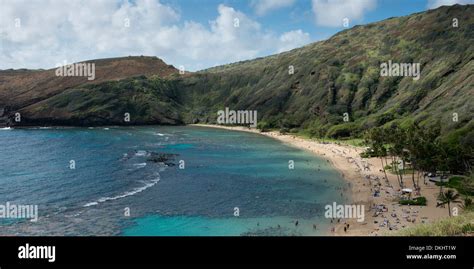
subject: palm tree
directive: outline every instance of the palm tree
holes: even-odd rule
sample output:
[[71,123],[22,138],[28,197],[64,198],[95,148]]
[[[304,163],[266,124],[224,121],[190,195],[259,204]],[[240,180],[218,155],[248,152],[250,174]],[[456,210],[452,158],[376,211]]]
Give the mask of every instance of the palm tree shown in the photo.
[[383,173],[384,173],[387,184],[390,184],[388,178],[383,161],[383,158],[386,158],[387,153],[387,149],[385,148],[384,143],[386,143],[385,133],[383,129],[379,128],[375,128],[366,133],[365,140],[367,145],[368,144],[369,144],[371,149],[374,156],[378,156],[380,159],[382,166]]
[[385,131],[390,145],[389,151],[392,158],[392,169],[396,174],[399,182],[400,188],[404,188],[403,174],[398,167],[401,160],[403,163],[404,153],[404,149],[406,142],[406,133],[404,129],[402,129],[398,126],[393,126]]
[[419,135],[419,131],[416,125],[411,125],[413,126],[408,127],[406,131],[406,148],[408,155],[406,159],[410,162],[412,170],[412,178],[413,188],[415,188],[415,190],[417,186],[415,182],[415,166],[418,148],[420,144],[419,142],[420,138]]
[[446,204],[448,205],[448,210],[450,218],[451,216],[451,211],[450,204],[453,203],[458,203],[462,202],[459,199],[459,194],[451,190],[447,190],[446,192],[443,192],[439,194],[438,199],[441,202],[436,206],[438,207],[442,206]]

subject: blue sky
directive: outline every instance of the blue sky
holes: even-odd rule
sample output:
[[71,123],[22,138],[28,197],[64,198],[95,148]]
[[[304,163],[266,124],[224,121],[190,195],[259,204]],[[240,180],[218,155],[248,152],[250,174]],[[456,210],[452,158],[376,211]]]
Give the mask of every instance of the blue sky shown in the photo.
[[68,0],[0,0],[0,46],[0,69],[15,68],[52,68],[58,65],[92,59],[136,55],[158,56],[170,64],[192,71],[222,64],[264,56],[285,51],[328,38],[344,28],[342,20],[347,19],[349,23],[349,28],[355,25],[379,21],[387,18],[407,15],[443,5],[474,3],[474,0]]
[[[339,31],[343,30],[342,24],[338,27],[328,27],[317,25],[314,21],[314,17],[311,0],[295,0],[292,5],[272,10],[263,15],[257,15],[251,1],[235,0],[225,0],[221,1],[209,0],[167,0],[160,2],[169,4],[180,9],[184,18],[206,24],[210,18],[214,18],[218,15],[217,6],[220,2],[241,11],[268,28],[278,33],[282,33],[297,29],[301,29],[305,32],[309,33],[312,41],[328,38]],[[436,5],[436,1],[420,0],[378,0],[374,9],[366,12],[362,19],[357,20],[350,24],[350,27],[357,24],[364,24],[383,20],[392,17],[403,16],[418,12],[421,12],[428,9],[432,3]],[[451,4],[449,0],[445,4]],[[464,1],[456,1],[461,3]]]

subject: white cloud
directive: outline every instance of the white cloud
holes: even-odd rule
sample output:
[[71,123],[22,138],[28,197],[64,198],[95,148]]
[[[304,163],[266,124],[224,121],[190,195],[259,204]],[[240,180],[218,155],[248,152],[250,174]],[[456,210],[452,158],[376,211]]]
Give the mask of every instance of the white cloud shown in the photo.
[[279,39],[280,41],[280,48],[279,46],[278,52],[288,51],[289,50],[300,47],[307,44],[311,41],[310,37],[308,33],[304,33],[303,31],[299,29],[300,30],[296,30],[288,32],[282,34]]
[[255,10],[256,14],[261,16],[265,15],[269,11],[293,5],[295,2],[295,0],[252,0],[251,5]]
[[[309,35],[299,30],[285,33],[280,36],[273,32],[263,28],[259,23],[231,7],[222,4],[217,7],[218,16],[207,25],[191,21],[183,21],[178,11],[156,0],[137,0],[133,2],[123,1],[118,4],[112,1],[60,1],[56,0],[36,1],[21,0],[17,1],[7,1],[2,5],[1,18],[4,27],[0,28],[2,51],[0,55],[0,69],[11,68],[51,68],[66,61],[69,63],[91,59],[135,55],[155,55],[176,66],[183,66],[188,70],[196,70],[215,65],[253,58],[293,48],[310,42]],[[15,27],[15,18],[21,18],[21,27]],[[131,27],[124,27],[128,19]],[[238,27],[234,26],[238,19]]]
[[377,0],[312,0],[312,7],[315,17],[317,25],[324,26],[335,27],[339,27],[343,25],[343,19],[348,18],[351,25],[353,20],[361,20],[363,17],[365,12],[375,9]]
[[474,0],[428,0],[427,7],[431,9],[433,9],[444,5],[451,6],[449,5],[460,4],[473,4],[474,2]]

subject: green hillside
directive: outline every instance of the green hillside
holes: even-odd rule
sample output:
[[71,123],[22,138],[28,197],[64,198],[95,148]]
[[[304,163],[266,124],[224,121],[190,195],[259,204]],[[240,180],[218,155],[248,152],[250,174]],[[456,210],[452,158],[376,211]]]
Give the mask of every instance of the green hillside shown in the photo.
[[[314,134],[325,134],[334,138],[360,134],[364,130],[377,126],[396,122],[403,125],[414,121],[426,124],[442,123],[443,134],[464,127],[472,131],[472,121],[474,97],[474,18],[469,15],[474,13],[474,6],[464,6],[444,7],[439,9],[353,28],[339,33],[330,39],[274,56],[213,68],[200,72],[192,77],[180,80],[179,88],[186,92],[181,100],[189,107],[188,120],[212,121],[216,110],[226,106],[236,109],[256,109],[259,114],[259,121],[267,123],[270,128],[303,128]],[[421,76],[417,82],[410,77],[380,77],[380,63],[389,61],[402,63],[419,62],[421,66]],[[455,16],[460,22],[459,28],[452,28],[452,20]],[[343,122],[343,113],[349,113],[350,122]],[[289,65],[294,66],[294,75],[288,75]],[[452,121],[453,113],[458,113],[458,122]]]

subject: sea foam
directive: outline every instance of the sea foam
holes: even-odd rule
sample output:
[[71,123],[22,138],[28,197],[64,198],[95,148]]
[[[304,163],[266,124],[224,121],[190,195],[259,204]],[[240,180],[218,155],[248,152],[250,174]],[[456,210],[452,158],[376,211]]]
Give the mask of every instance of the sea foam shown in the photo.
[[104,202],[116,200],[135,195],[146,190],[147,189],[152,187],[157,184],[160,180],[160,177],[158,173],[156,173],[156,178],[148,182],[143,186],[135,188],[133,190],[125,192],[122,194],[116,196],[108,197],[103,197],[99,199],[96,201],[85,204],[84,207],[88,207],[92,206],[97,205],[100,203],[104,203]]

